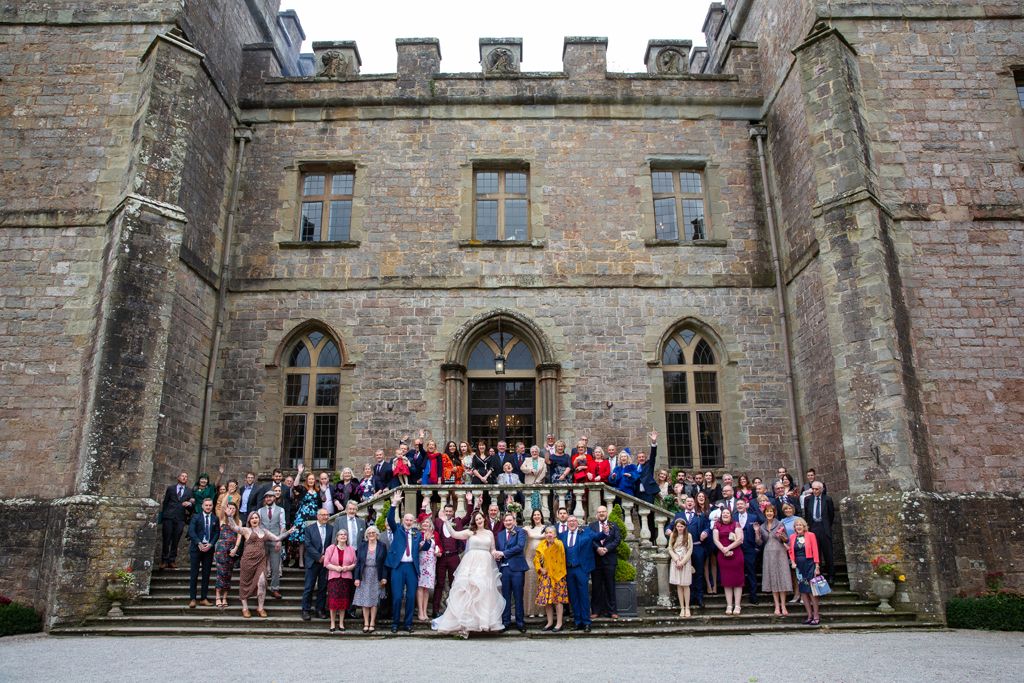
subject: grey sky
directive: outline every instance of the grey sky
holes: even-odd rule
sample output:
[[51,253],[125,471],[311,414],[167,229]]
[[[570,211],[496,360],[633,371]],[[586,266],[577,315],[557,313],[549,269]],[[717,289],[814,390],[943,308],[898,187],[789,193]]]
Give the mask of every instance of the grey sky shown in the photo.
[[471,72],[479,70],[478,40],[482,37],[521,37],[523,41],[522,70],[527,71],[560,71],[564,36],[604,36],[609,39],[608,66],[610,71],[644,71],[643,59],[648,39],[691,39],[695,46],[705,42],[700,30],[711,0],[685,0],[669,3],[633,3],[569,0],[517,0],[510,2],[443,0],[439,2],[412,2],[408,0],[344,3],[339,0],[281,0],[281,10],[294,9],[298,14],[307,38],[303,51],[310,52],[312,41],[333,40],[356,40],[362,60],[361,73],[394,73],[396,66],[395,38],[434,37],[440,40],[442,59],[441,69],[445,72]]

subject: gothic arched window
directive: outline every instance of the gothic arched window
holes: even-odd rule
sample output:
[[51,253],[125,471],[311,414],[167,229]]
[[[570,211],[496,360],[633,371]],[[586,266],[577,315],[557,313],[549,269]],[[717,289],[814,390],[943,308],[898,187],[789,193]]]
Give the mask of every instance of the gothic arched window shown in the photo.
[[724,467],[723,427],[720,379],[721,375],[718,357],[709,342],[696,331],[683,329],[670,336],[663,349],[661,362],[662,366],[669,466],[689,469],[699,467],[703,469]]
[[300,463],[312,469],[334,469],[336,460],[338,435],[341,353],[337,342],[325,333],[313,329],[294,340],[285,352],[285,399],[282,436],[282,465],[294,469]]

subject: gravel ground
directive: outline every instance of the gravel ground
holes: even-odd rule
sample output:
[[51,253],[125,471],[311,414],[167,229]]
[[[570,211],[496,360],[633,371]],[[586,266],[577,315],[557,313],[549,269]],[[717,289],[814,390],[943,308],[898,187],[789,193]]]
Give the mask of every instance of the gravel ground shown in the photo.
[[[781,681],[844,683],[860,681],[898,682],[981,681],[1023,681],[1024,639],[1018,634],[969,631],[891,632],[869,633],[801,633],[746,636],[640,638],[537,640],[524,641],[513,637],[472,638],[468,641],[430,638],[325,641],[321,639],[165,637],[139,638],[19,636],[0,639],[0,680],[86,683],[93,681],[171,681],[206,680],[259,682],[329,680],[483,682],[494,680],[546,681],[641,681],[659,678],[751,683]],[[802,662],[801,652],[810,653],[809,663]]]

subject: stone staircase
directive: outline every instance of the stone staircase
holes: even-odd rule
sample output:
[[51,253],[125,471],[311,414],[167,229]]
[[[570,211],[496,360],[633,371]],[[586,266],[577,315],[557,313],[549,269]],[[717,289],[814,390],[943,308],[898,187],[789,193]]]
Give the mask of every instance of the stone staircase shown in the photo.
[[[328,634],[328,621],[316,619],[306,622],[301,619],[302,570],[285,569],[282,581],[283,599],[267,598],[268,618],[263,619],[255,615],[255,601],[250,602],[253,618],[242,618],[237,597],[237,574],[228,609],[223,612],[214,607],[188,608],[188,570],[180,569],[154,572],[149,593],[133,605],[124,608],[124,618],[99,617],[90,619],[79,625],[56,628],[50,632],[54,635],[130,636],[255,635],[301,637],[365,638],[390,636],[390,621],[379,619],[377,632],[370,637],[361,633],[362,619],[349,620],[345,634]],[[770,595],[762,597],[759,606],[744,605],[741,616],[724,615],[724,597],[720,594],[706,597],[704,610],[694,609],[691,619],[678,618],[678,608],[641,607],[639,618],[597,619],[590,634],[567,632],[556,634],[541,632],[543,619],[529,619],[527,636],[512,632],[502,637],[563,637],[570,634],[590,637],[646,635],[685,636],[787,632],[811,629],[801,624],[805,614],[801,605],[790,605],[790,617],[775,618]],[[922,619],[912,612],[876,613],[877,601],[867,600],[849,590],[845,575],[841,572],[833,593],[822,600],[820,631],[943,628],[942,623]],[[431,632],[427,624],[416,624],[412,637],[443,637]]]

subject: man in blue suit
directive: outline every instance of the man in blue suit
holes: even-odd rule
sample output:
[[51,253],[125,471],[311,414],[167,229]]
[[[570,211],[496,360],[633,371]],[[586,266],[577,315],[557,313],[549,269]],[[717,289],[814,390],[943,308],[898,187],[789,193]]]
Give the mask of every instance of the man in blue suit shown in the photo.
[[219,520],[213,512],[213,500],[208,498],[203,501],[201,512],[193,516],[189,524],[188,535],[190,542],[190,574],[189,587],[190,597],[189,608],[196,608],[197,581],[200,571],[202,572],[201,595],[201,605],[206,606],[212,606],[208,599],[209,582],[212,566],[215,546],[219,536]]
[[323,562],[325,549],[335,541],[333,525],[329,524],[329,513],[325,508],[318,509],[316,523],[306,526],[303,533],[305,574],[305,580],[301,607],[303,620],[310,620],[313,592],[316,588],[315,610],[318,618],[327,618],[326,607],[326,588],[328,572]]
[[750,604],[755,605],[759,604],[756,570],[760,546],[758,535],[759,525],[765,523],[765,519],[756,508],[749,508],[744,498],[737,498],[735,517],[738,525],[742,527],[744,536],[742,544],[744,559],[744,571],[749,597]]
[[501,577],[502,593],[505,603],[502,619],[505,629],[510,628],[512,601],[515,601],[515,617],[516,627],[520,633],[526,633],[524,618],[524,583],[525,573],[529,568],[524,555],[527,539],[525,530],[517,526],[514,513],[506,513],[503,518],[504,529],[497,532],[495,539],[496,549],[494,553]]
[[567,587],[575,624],[574,630],[591,632],[590,603],[588,579],[595,566],[594,549],[598,541],[604,538],[603,534],[596,534],[588,528],[580,526],[575,516],[569,516],[567,522],[567,531],[559,536],[565,548],[567,572]]
[[692,554],[691,563],[695,571],[693,575],[691,589],[693,593],[694,604],[703,608],[704,586],[704,565],[707,555],[707,549],[706,545],[711,537],[711,531],[710,522],[707,516],[700,513],[695,509],[695,501],[693,497],[686,497],[683,509],[677,513],[666,529],[666,534],[670,534],[676,520],[681,519],[686,523],[692,542]]
[[653,431],[649,434],[650,440],[650,456],[640,450],[637,455],[637,465],[638,473],[635,485],[635,496],[649,503],[653,503],[655,496],[660,492],[656,483],[655,474],[657,447],[656,441],[658,432]]
[[415,518],[410,512],[405,514],[400,525],[395,520],[395,511],[403,498],[401,492],[395,492],[387,518],[387,523],[393,535],[393,540],[388,550],[385,566],[390,569],[392,593],[392,633],[398,633],[401,617],[401,610],[403,594],[405,595],[405,618],[401,628],[411,634],[415,607],[415,599],[420,571],[419,555],[423,541],[421,532],[415,527]]

